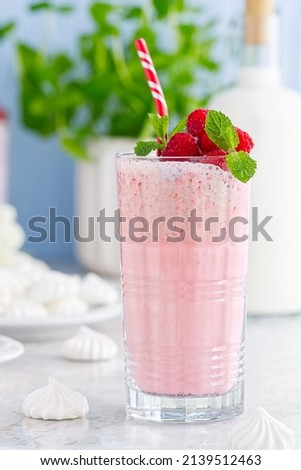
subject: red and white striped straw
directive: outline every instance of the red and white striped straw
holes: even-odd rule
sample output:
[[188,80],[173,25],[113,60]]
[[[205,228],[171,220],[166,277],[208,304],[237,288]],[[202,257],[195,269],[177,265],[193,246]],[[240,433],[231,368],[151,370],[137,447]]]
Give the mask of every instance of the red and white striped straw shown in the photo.
[[168,114],[168,110],[167,105],[161,85],[151,57],[146,43],[144,39],[140,38],[135,41],[135,46],[149,86],[151,93],[153,97],[156,109],[159,116],[161,117]]

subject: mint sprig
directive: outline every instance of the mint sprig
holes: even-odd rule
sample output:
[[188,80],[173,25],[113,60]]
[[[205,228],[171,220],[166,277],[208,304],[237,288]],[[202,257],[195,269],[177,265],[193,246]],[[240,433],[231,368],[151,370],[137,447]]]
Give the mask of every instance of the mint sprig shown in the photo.
[[[158,150],[164,150],[167,144],[169,138],[168,134],[169,128],[169,117],[166,115],[161,117],[156,114],[148,114],[149,119],[152,126],[155,131],[157,137],[157,141],[139,141],[135,147],[134,151],[137,156],[146,156],[153,151]],[[174,136],[177,133],[186,130],[187,120],[187,116],[178,123],[172,131],[170,137]]]
[[169,119],[168,115],[163,115],[165,116],[160,117],[156,114],[149,114],[149,119],[152,126],[158,138],[164,145],[164,147],[167,143],[168,132],[169,126]]
[[209,111],[206,118],[205,129],[206,133],[211,140],[221,149],[225,151],[231,151],[237,147],[239,143],[239,138],[236,130],[231,121],[229,117],[220,112],[216,111]]
[[163,150],[166,146],[168,140],[169,118],[167,115],[161,117],[156,114],[149,114],[148,116],[151,124],[157,136],[157,141],[139,141],[135,147],[134,151],[137,156],[146,156],[153,151],[158,150]]
[[239,139],[238,134],[229,117],[221,112],[210,110],[206,118],[205,129],[207,135],[218,148],[228,152],[226,159],[227,166],[232,175],[241,182],[246,183],[254,176],[257,167],[257,163],[246,151],[236,151],[236,149],[239,144]]
[[136,145],[134,149],[136,156],[146,156],[150,154],[153,151],[161,149],[161,150],[164,148],[164,144],[153,141],[139,141]]
[[[229,117],[220,112],[210,110],[207,115],[205,126],[205,132],[214,144],[219,148],[227,152],[226,159],[227,166],[232,175],[241,182],[246,183],[253,177],[256,171],[257,165],[256,161],[246,152],[236,150],[239,144],[239,136]],[[163,151],[167,145],[168,139],[169,120],[168,116],[161,117],[155,114],[149,114],[150,122],[157,135],[157,141],[139,141],[133,150],[137,156],[147,156],[152,152],[158,150]],[[183,118],[172,131],[170,137],[178,133],[186,130],[187,122],[187,118]]]
[[254,175],[256,171],[257,167],[257,162],[253,159],[251,157],[248,153],[243,151],[233,152],[226,156],[226,160],[228,168],[231,172],[234,177],[244,183],[247,183]]

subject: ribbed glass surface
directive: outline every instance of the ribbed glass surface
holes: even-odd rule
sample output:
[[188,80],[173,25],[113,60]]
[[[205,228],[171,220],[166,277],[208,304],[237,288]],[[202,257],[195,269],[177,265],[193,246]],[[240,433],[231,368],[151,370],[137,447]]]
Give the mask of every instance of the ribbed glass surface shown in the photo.
[[[121,216],[127,219],[121,226],[121,233],[126,239],[121,243],[126,376],[129,389],[135,393],[151,396],[182,398],[222,396],[240,389],[243,379],[243,359],[246,301],[247,241],[234,241],[247,232],[246,225],[237,222],[233,234],[229,222],[236,217],[248,218],[249,188],[215,165],[207,165],[197,161],[165,161],[120,157],[116,160]],[[148,221],[149,231],[137,232],[137,236],[147,236],[141,241],[133,240],[129,220],[137,220],[137,227],[142,227],[141,217]],[[197,240],[192,232],[189,217],[194,209],[202,220],[196,224]],[[174,217],[182,217],[179,230],[170,229],[166,222]],[[164,218],[154,235],[154,221],[158,217]],[[205,221],[213,217],[209,231]],[[226,231],[220,241],[215,240],[223,231],[224,227]],[[176,242],[184,230],[185,236]]]

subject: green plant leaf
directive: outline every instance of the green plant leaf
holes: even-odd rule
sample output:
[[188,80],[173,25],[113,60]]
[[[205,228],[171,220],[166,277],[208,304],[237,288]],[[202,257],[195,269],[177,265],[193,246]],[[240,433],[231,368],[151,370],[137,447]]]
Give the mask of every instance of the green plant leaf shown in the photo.
[[154,141],[138,141],[134,149],[135,154],[138,156],[146,156],[152,152],[153,151],[164,148],[164,145]]
[[199,26],[195,24],[189,23],[181,23],[179,26],[179,30],[180,30],[182,35],[186,40],[187,41],[191,40],[191,39],[198,31]]
[[239,138],[236,130],[231,121],[229,117],[222,113],[217,111],[209,111],[206,119],[205,130],[209,138],[221,149],[229,152],[233,150],[238,146],[239,142]]
[[164,18],[168,15],[170,7],[174,4],[174,0],[152,0],[153,4],[154,7],[157,13],[159,19],[163,19]]
[[152,0],[153,5],[157,13],[159,19],[163,19],[167,17],[171,11],[175,12],[176,14],[180,13],[187,7],[186,2],[185,0]]
[[[152,50],[152,56],[154,60],[156,55],[154,52],[157,48],[156,46],[157,36],[153,29],[147,25],[143,24],[138,27],[133,36],[133,40],[132,43],[134,43],[134,40],[140,38],[144,38],[150,50]],[[156,63],[156,67],[157,65],[157,61],[155,61]]]
[[64,5],[56,5],[48,1],[44,1],[46,2],[42,2],[34,3],[29,5],[28,9],[33,12],[46,11],[51,11],[59,13],[69,13],[73,11],[74,10],[73,6],[68,4]]
[[98,23],[99,25],[106,26],[106,22],[108,14],[112,11],[114,7],[111,5],[107,3],[98,2],[94,2],[90,8],[90,12],[94,21]]
[[38,96],[33,96],[29,103],[28,104],[28,110],[30,113],[30,115],[36,118],[42,117],[48,113],[48,115],[49,115],[51,104],[53,104],[49,98],[41,95],[36,95]]
[[55,10],[56,12],[65,14],[66,13],[70,13],[74,11],[74,7],[71,5],[64,5],[60,6],[58,5]]
[[166,143],[166,141],[168,133],[169,123],[169,119],[168,115],[163,115],[165,116],[160,117],[156,114],[151,113],[148,115],[151,124],[156,133],[156,136],[163,142],[161,143]]
[[172,3],[174,4],[177,11],[180,12],[184,10],[186,6],[185,4],[185,0],[176,0]]
[[[55,105],[57,113],[62,113],[60,114],[65,115],[69,113],[76,116],[79,110],[78,108],[85,105],[86,101],[85,98],[86,98],[81,89],[77,88],[72,89],[72,85],[68,85],[55,99]],[[65,124],[64,122],[63,128]]]
[[[91,0],[89,11],[93,20],[92,27],[77,36],[77,48],[72,56],[61,49],[56,54],[22,43],[18,48],[20,91],[20,105],[24,126],[43,136],[59,134],[69,138],[82,147],[90,137],[102,135],[127,136],[149,136],[151,131],[147,114],[153,110],[153,102],[134,47],[134,38],[145,37],[162,83],[171,112],[170,117],[174,123],[177,116],[186,116],[191,109],[204,105],[219,81],[210,79],[218,73],[213,49],[218,39],[218,29],[213,27],[208,15],[185,0],[150,0],[152,8],[145,8],[143,2],[136,3],[105,0]],[[28,0],[35,12],[46,10],[60,14],[60,8],[78,3],[70,0]],[[157,39],[166,35],[167,28],[174,40],[171,44]],[[124,27],[124,20],[126,16],[131,22],[131,28]],[[160,137],[166,137],[161,128]]]
[[247,183],[254,175],[256,171],[257,167],[257,162],[247,153],[243,151],[233,152],[226,156],[226,160],[228,168],[234,177],[243,183]]
[[63,53],[58,53],[60,54],[55,55],[52,60],[52,65],[58,75],[66,72],[70,70],[71,70],[74,65],[74,64],[71,58],[67,55]]
[[124,19],[137,19],[141,17],[142,13],[142,12],[141,8],[137,7],[134,7],[127,9],[124,14]]
[[170,138],[176,134],[176,133],[183,132],[186,130],[187,122],[187,117],[184,117],[173,129],[170,135]]
[[30,129],[43,137],[47,137],[54,134],[56,132],[57,128],[55,120],[55,112],[52,99],[44,96],[36,90],[24,90],[23,88],[20,98],[21,100],[22,122],[26,128]]
[[47,2],[41,2],[30,4],[28,8],[30,12],[31,11],[34,12],[34,11],[47,10],[51,10],[52,8],[52,7],[51,3],[46,1]]
[[80,141],[75,138],[69,137],[63,137],[60,139],[60,143],[64,151],[68,153],[72,156],[84,161],[88,161],[90,158],[89,154],[85,146]]
[[0,40],[4,39],[6,35],[7,35],[12,32],[15,28],[15,23],[11,22],[5,24],[0,26]]
[[19,69],[20,77],[22,81],[23,91],[27,91],[38,84],[41,80],[36,81],[36,79],[39,75],[39,71],[41,67],[43,60],[41,53],[37,50],[31,47],[26,44],[20,43],[17,48],[17,56],[19,64]]

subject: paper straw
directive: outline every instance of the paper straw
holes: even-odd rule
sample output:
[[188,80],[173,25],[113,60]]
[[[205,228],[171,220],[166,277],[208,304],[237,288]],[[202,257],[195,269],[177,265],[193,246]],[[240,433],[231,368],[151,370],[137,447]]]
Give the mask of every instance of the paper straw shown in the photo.
[[156,108],[157,114],[161,117],[168,114],[168,110],[166,102],[162,88],[156,71],[151,57],[146,43],[144,39],[140,38],[135,41],[135,46],[149,86],[154,102]]

